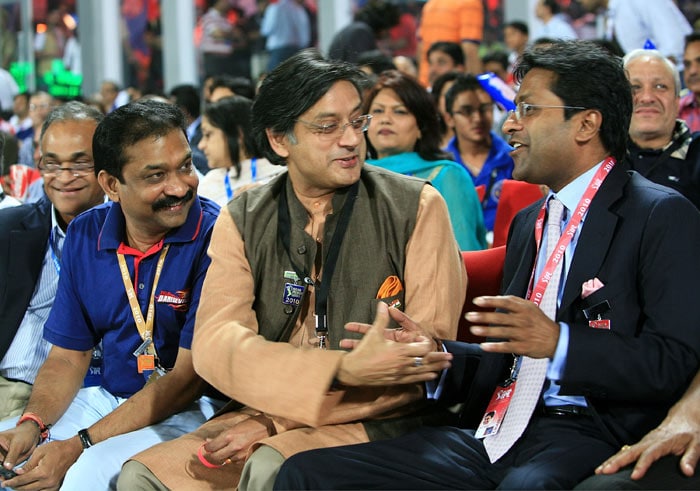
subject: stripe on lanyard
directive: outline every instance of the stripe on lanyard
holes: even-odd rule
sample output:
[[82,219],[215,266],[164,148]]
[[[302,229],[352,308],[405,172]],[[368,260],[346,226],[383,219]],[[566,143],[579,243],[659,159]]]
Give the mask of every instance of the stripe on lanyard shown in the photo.
[[49,247],[53,264],[58,275],[60,276],[61,267],[60,260],[57,253],[58,245],[57,241],[61,239],[55,236],[55,227],[53,227],[50,234],[49,241]]
[[[544,292],[558,264],[564,257],[564,253],[572,239],[595,195],[603,182],[615,165],[615,159],[609,156],[600,167],[592,179],[573,213],[570,221],[545,265],[534,289],[532,288],[535,271],[535,267],[533,270],[526,298],[539,306],[542,300]],[[536,258],[539,253],[542,239],[544,219],[546,210],[546,200],[539,213],[535,226],[535,238],[537,246]]]

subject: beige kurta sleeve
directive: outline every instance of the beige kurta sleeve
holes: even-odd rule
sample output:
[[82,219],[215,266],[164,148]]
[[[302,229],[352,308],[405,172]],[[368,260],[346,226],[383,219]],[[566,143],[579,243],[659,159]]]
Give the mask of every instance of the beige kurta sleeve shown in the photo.
[[453,232],[445,201],[436,189],[427,185],[422,190],[415,229],[407,245],[405,272],[404,276],[406,305],[405,312],[415,321],[438,338],[452,340],[456,338],[459,320],[465,297],[467,285],[467,276],[462,257]]

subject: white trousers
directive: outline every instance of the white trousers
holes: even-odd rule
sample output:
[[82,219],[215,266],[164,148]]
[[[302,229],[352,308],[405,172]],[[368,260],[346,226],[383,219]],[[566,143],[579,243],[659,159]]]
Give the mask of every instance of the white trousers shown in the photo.
[[[70,468],[66,475],[61,489],[68,491],[94,491],[116,489],[116,483],[122,464],[132,456],[156,444],[173,439],[195,430],[215,413],[225,403],[206,397],[202,397],[185,410],[169,417],[161,422],[132,432],[116,436],[96,444],[83,452],[79,458]],[[51,440],[64,440],[75,436],[80,429],[89,427],[121,405],[127,399],[116,397],[100,387],[89,387],[81,389],[65,413],[51,429]],[[0,422],[0,431],[12,428],[16,425],[17,417]]]

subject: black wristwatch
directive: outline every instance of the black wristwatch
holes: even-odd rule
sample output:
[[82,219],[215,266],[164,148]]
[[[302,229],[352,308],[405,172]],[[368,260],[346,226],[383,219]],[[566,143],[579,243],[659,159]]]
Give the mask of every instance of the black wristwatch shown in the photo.
[[87,449],[92,446],[93,446],[93,443],[90,437],[87,429],[82,429],[78,431],[78,435],[80,439],[83,449]]

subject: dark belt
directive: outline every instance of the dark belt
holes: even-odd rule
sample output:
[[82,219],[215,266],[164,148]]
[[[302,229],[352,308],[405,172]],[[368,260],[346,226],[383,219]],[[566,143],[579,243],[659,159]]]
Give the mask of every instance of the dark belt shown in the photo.
[[554,417],[587,417],[591,416],[591,411],[588,407],[573,405],[562,405],[558,406],[541,406],[537,409],[540,415]]

